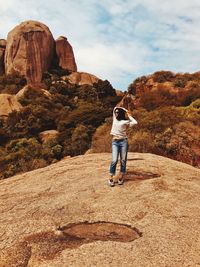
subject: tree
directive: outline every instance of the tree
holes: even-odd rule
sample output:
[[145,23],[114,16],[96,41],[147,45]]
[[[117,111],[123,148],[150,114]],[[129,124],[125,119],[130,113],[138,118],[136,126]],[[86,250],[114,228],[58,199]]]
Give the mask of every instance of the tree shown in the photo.
[[89,148],[90,144],[90,138],[88,133],[88,129],[85,125],[81,124],[79,124],[74,130],[72,134],[72,147],[74,154],[82,154]]

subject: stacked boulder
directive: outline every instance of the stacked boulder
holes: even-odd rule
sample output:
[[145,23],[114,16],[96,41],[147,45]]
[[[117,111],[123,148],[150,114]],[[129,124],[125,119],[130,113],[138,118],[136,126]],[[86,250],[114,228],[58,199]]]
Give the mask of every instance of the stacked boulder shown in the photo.
[[72,72],[76,72],[77,70],[77,66],[75,60],[72,46],[71,46],[66,37],[60,36],[56,41],[56,55],[58,59],[58,65],[63,69],[68,70]]
[[[48,70],[51,66],[53,61],[55,62],[55,56],[57,57],[57,61],[60,67],[71,72],[77,71],[77,69],[72,47],[71,46],[65,37],[60,37],[55,41],[48,27],[42,23],[35,21],[25,21],[16,27],[8,33],[6,49],[5,50],[4,65],[5,63],[5,73],[8,74],[18,73],[19,74],[26,77],[28,84],[37,84],[41,82],[43,73]],[[0,65],[1,63],[1,55],[4,52],[0,50]],[[3,49],[3,48],[0,41],[0,49]]]

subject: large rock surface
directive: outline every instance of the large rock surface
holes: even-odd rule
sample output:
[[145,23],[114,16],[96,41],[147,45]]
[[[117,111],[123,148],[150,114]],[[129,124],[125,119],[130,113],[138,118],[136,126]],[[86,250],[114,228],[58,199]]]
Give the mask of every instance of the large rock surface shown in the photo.
[[20,266],[39,267],[98,266],[161,267],[166,266],[173,267],[200,266],[200,170],[186,164],[162,157],[150,154],[129,153],[126,180],[123,186],[108,187],[106,183],[111,154],[106,153],[102,154],[92,154],[66,159],[47,167],[19,175],[0,182],[0,267]]
[[25,21],[16,27],[8,33],[6,50],[5,53],[5,68],[6,74],[10,74],[17,71],[20,75],[24,75],[26,77],[29,84],[33,84],[41,82],[43,72],[47,71],[52,61],[53,54],[54,48],[54,40],[52,35],[48,27],[40,22],[34,21]]
[[77,66],[76,64],[74,55],[72,46],[71,46],[66,37],[60,36],[56,41],[56,52],[58,59],[58,64],[61,68],[69,71],[76,72],[77,70]]
[[7,117],[9,114],[10,113],[15,110],[18,111],[22,108],[22,106],[18,101],[15,96],[16,95],[4,94],[0,94],[0,117]]

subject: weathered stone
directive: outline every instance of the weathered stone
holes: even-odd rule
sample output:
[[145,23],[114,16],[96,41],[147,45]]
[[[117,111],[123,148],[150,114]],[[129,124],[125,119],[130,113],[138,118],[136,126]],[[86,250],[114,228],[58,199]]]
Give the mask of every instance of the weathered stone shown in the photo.
[[101,154],[90,154],[66,159],[41,169],[22,174],[0,181],[0,231],[1,235],[0,250],[0,266],[8,267],[12,266],[51,267],[60,266],[64,267],[71,266],[112,266],[161,267],[198,266],[200,259],[200,241],[199,237],[200,227],[200,170],[186,164],[163,157],[151,154],[139,153],[129,153],[128,158],[126,179],[124,185],[111,188],[107,186],[108,169],[111,159],[111,153],[103,153]]
[[22,108],[21,104],[18,102],[15,96],[15,95],[4,94],[0,94],[0,116],[8,116],[8,114],[15,110],[18,111]]
[[77,66],[76,64],[74,55],[72,46],[71,46],[66,37],[60,36],[56,41],[56,52],[58,59],[58,63],[59,67],[60,67],[65,70],[70,70],[68,71],[76,72],[77,70]]
[[18,101],[22,100],[24,97],[26,93],[29,89],[29,85],[25,85],[15,96],[17,100]]
[[[25,86],[15,95],[17,100],[19,101],[23,99],[28,91],[32,89],[30,86],[31,85],[27,85]],[[37,89],[39,88],[35,89],[38,90],[43,93],[46,97],[51,98],[51,93],[48,93],[50,92],[42,88]]]
[[41,132],[39,135],[39,137],[41,141],[42,142],[44,143],[49,141],[50,140],[54,140],[58,138],[58,136],[59,132],[56,130],[48,130]]
[[26,77],[28,84],[33,84],[41,82],[43,72],[47,71],[51,63],[53,54],[54,46],[54,40],[52,35],[48,27],[41,23],[36,21],[25,21],[16,27],[8,33],[6,50],[5,53],[5,68],[6,74],[11,74],[16,72]]
[[81,72],[73,72],[73,73],[67,76],[63,76],[62,79],[69,81],[71,84],[84,85],[84,84],[93,85],[93,84],[98,82],[99,78],[94,75],[90,74],[91,73]]

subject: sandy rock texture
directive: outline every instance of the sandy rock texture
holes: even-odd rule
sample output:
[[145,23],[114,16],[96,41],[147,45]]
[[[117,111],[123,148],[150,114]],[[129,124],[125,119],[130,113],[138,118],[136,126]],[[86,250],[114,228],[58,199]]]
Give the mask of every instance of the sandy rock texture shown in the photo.
[[52,61],[53,54],[54,48],[54,40],[49,28],[45,25],[39,22],[30,20],[22,23],[17,26],[9,32],[7,38],[7,42],[5,54],[5,70],[6,74],[11,74],[17,71],[20,75],[24,75],[26,77],[29,84],[33,84],[41,82],[43,73],[48,70]]
[[56,52],[58,59],[58,65],[63,69],[68,70],[74,72],[78,71],[77,70],[77,66],[76,64],[74,55],[72,46],[71,46],[66,37],[61,36],[55,41],[56,47]]
[[40,267],[95,266],[168,267],[200,266],[200,170],[189,165],[156,155],[136,153],[129,153],[128,158],[126,180],[123,186],[116,185],[112,188],[107,186],[108,170],[111,157],[110,152],[100,154],[89,154],[72,158],[68,158],[44,168],[19,175],[0,182],[0,267],[18,266]]

